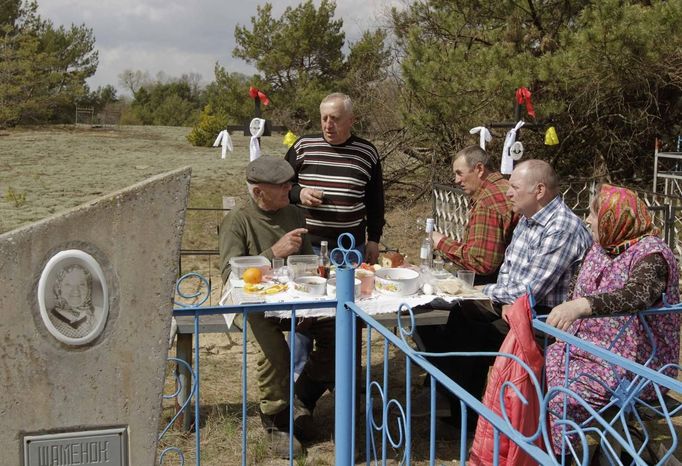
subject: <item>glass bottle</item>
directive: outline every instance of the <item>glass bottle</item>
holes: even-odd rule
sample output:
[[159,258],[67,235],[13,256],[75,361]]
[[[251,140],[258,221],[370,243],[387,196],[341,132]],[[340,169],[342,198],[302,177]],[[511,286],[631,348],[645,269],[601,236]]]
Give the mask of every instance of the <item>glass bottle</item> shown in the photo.
[[328,241],[321,241],[320,246],[320,250],[318,266],[318,275],[324,278],[329,278],[330,267],[330,263],[328,247]]
[[433,265],[433,245],[432,234],[434,226],[434,218],[427,218],[425,231],[426,233],[425,237],[422,242],[420,250],[421,270],[430,270]]

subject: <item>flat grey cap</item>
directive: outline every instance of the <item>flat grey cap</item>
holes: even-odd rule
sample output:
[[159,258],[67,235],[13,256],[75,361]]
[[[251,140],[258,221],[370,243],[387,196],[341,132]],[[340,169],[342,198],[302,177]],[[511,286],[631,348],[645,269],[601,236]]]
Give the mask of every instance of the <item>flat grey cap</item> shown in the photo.
[[262,183],[273,184],[282,184],[292,179],[294,175],[294,171],[290,164],[282,158],[273,156],[264,155],[251,162],[246,166],[246,177],[248,182],[254,184]]

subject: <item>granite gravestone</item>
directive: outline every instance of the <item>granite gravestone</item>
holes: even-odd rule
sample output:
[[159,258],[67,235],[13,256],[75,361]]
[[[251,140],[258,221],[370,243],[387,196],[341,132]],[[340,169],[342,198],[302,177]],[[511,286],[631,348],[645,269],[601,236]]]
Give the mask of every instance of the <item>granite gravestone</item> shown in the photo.
[[164,174],[37,223],[0,235],[0,359],[2,365],[0,411],[0,448],[3,465],[153,465],[155,461],[172,307],[172,299],[189,187],[190,169],[184,168]]

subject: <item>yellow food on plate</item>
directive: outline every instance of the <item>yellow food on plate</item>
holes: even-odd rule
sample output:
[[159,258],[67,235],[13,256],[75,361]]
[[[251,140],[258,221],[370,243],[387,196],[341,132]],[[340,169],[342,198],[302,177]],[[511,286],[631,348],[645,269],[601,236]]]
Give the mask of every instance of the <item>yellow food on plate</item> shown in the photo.
[[257,284],[262,281],[263,275],[261,269],[253,267],[247,268],[244,272],[242,276],[243,281],[247,284]]
[[287,285],[283,284],[276,284],[265,289],[264,292],[266,294],[275,294],[286,290],[287,289]]
[[244,291],[245,291],[249,293],[257,293],[263,290],[263,286],[259,284],[257,284],[245,283],[244,287]]
[[243,288],[245,292],[250,293],[263,295],[267,294],[268,295],[276,294],[286,290],[287,286],[284,284],[274,284],[269,286],[262,284],[253,284],[245,283],[244,288]]

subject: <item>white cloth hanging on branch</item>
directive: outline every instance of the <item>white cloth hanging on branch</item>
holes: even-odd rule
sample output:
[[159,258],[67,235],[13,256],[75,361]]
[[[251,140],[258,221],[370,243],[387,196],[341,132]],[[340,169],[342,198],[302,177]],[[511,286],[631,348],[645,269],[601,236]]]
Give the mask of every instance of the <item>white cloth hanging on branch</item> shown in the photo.
[[265,129],[265,120],[260,118],[255,118],[250,122],[249,129],[252,136],[250,140],[250,162],[260,157],[261,153],[260,145],[258,139],[263,133]]
[[474,134],[479,133],[480,137],[479,146],[480,144],[481,149],[485,150],[486,142],[490,142],[492,138],[491,134],[487,128],[482,126],[477,126],[469,130],[470,134]]
[[516,139],[516,132],[526,123],[522,120],[519,120],[514,128],[510,129],[505,138],[503,149],[502,159],[501,164],[501,170],[500,170],[502,174],[511,174],[513,170],[513,159],[509,152],[511,147],[514,143]]
[[231,138],[227,130],[222,130],[218,135],[216,139],[213,144],[213,147],[217,147],[220,145],[222,146],[221,155],[221,159],[225,159],[228,151],[233,152],[233,146]]

